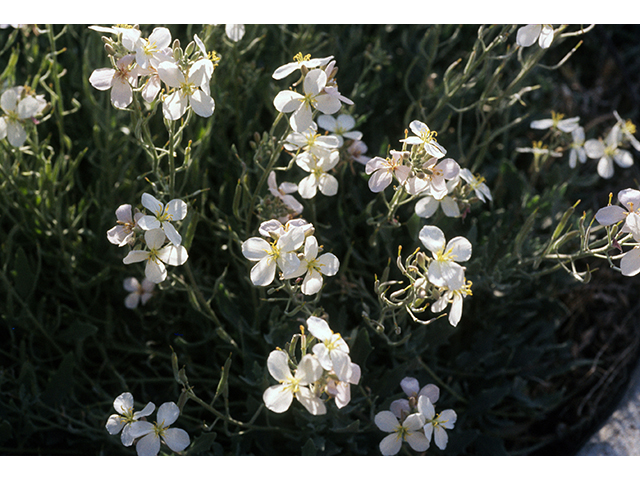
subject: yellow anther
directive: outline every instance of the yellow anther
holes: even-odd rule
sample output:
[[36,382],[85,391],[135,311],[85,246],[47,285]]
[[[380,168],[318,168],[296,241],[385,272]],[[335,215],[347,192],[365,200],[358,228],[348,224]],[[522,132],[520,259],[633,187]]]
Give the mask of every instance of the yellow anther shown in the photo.
[[311,59],[311,55],[309,54],[307,54],[303,56],[301,52],[298,52],[293,58],[293,60],[298,62],[300,63],[304,61],[307,61]]

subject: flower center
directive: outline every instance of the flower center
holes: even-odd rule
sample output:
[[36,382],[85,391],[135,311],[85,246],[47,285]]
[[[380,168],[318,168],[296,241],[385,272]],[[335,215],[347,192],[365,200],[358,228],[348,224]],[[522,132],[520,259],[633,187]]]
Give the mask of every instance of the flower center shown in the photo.
[[311,59],[311,55],[309,54],[307,54],[303,56],[301,52],[298,52],[293,58],[293,60],[299,62],[297,63],[301,63],[304,61],[308,61]]
[[560,121],[564,118],[564,114],[554,112],[554,111],[551,112],[552,116],[553,126],[557,126]]
[[164,427],[164,420],[159,424],[155,421],[153,427],[153,432],[156,437],[160,436],[161,435],[169,428],[168,426]]
[[181,83],[179,88],[183,96],[192,96],[194,93],[197,87],[193,83],[186,81],[182,83]]
[[396,433],[398,439],[403,440],[405,439],[408,433],[408,429],[402,425],[398,425],[395,429],[395,433]]
[[629,120],[627,120],[622,128],[623,131],[632,135],[636,133],[636,126]]

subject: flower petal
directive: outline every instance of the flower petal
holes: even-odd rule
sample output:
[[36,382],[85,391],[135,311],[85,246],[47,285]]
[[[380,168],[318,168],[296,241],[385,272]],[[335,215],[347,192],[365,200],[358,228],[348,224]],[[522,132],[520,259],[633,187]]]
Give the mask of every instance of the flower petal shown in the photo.
[[157,255],[160,260],[169,265],[176,266],[183,265],[187,261],[188,257],[187,251],[184,246],[168,245],[158,251]]
[[188,434],[185,430],[178,428],[170,428],[165,431],[162,435],[165,442],[170,449],[175,452],[180,452],[187,448],[190,444],[190,438]]
[[426,225],[420,230],[419,234],[419,238],[423,245],[432,252],[437,252],[443,249],[445,245],[446,240],[443,232],[438,227]]
[[391,411],[382,411],[375,415],[374,421],[377,427],[384,432],[394,432],[399,425],[398,419],[396,417]]
[[268,388],[263,395],[263,401],[268,409],[276,413],[281,413],[287,411],[293,400],[293,392],[284,385],[276,385]]

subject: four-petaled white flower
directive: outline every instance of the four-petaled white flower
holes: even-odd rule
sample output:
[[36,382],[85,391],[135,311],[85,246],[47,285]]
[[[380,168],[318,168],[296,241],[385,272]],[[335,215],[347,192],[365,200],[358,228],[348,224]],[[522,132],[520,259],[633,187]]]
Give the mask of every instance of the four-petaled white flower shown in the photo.
[[130,429],[130,434],[137,439],[136,448],[138,455],[143,456],[156,456],[160,450],[161,440],[174,452],[180,452],[189,446],[190,442],[190,438],[188,434],[185,430],[178,428],[169,428],[178,418],[180,414],[180,408],[173,402],[166,402],[159,407],[157,413],[157,420],[152,424],[146,421],[139,421],[133,424]]
[[311,126],[303,132],[293,132],[289,134],[285,140],[284,148],[289,151],[293,151],[301,149],[317,156],[317,157],[329,155],[333,150],[340,147],[340,142],[336,136],[321,135],[317,133],[317,127],[314,121]]
[[564,119],[564,115],[552,111],[552,118],[532,121],[530,125],[531,129],[538,129],[542,130],[549,129],[557,129],[563,132],[568,133],[572,132],[578,128],[579,128],[579,122],[580,118],[579,116]]
[[355,141],[362,139],[362,132],[352,130],[355,126],[355,120],[351,115],[341,114],[336,118],[330,115],[320,115],[317,120],[318,126],[330,131],[339,141],[338,147],[342,146],[345,138]]
[[290,74],[304,66],[309,69],[310,69],[326,65],[333,57],[333,56],[317,59],[312,59],[309,54],[303,56],[301,52],[292,57],[294,61],[278,67],[272,75],[272,78],[278,80],[284,78]]
[[352,374],[352,363],[349,356],[349,347],[339,333],[334,333],[330,328],[326,321],[314,316],[310,316],[307,320],[307,326],[310,333],[321,342],[313,346],[312,350],[323,368],[328,371],[333,370],[340,381],[345,382],[349,382]]
[[339,268],[340,263],[336,256],[331,253],[325,253],[317,257],[318,251],[318,244],[317,240],[314,236],[310,236],[305,239],[304,252],[297,270],[283,277],[289,279],[304,276],[301,288],[302,293],[306,295],[313,295],[319,291],[323,285],[323,275],[332,276],[336,274]]
[[[452,218],[460,217],[461,213],[457,201],[452,197],[447,195],[441,198],[437,198],[429,194],[419,200],[415,205],[414,210],[417,216],[424,218],[430,218],[438,209],[440,207],[445,215]],[[451,193],[457,184],[458,180],[453,180],[447,183],[447,193]]]
[[175,246],[180,246],[182,238],[175,228],[170,222],[175,221],[183,220],[187,213],[187,204],[182,200],[178,199],[174,199],[168,202],[166,206],[161,202],[151,195],[147,193],[143,193],[141,202],[145,208],[153,213],[153,215],[145,215],[138,219],[138,226],[144,230],[150,230],[160,228],[163,230],[167,237]]
[[439,287],[447,287],[460,285],[464,276],[464,268],[457,263],[469,260],[472,253],[472,246],[468,239],[460,236],[453,238],[447,243],[443,232],[438,227],[426,225],[419,231],[419,238],[423,245],[433,253],[433,259],[429,265],[427,275],[430,282]]
[[302,132],[311,127],[312,123],[313,109],[316,109],[325,114],[332,114],[337,112],[341,107],[341,102],[339,98],[324,91],[327,81],[327,76],[323,70],[315,69],[308,72],[303,81],[303,87],[304,95],[291,90],[285,90],[278,93],[273,102],[276,109],[282,113],[289,113],[293,112],[289,120],[293,130],[297,132]]
[[171,43],[171,32],[165,27],[155,27],[148,39],[139,37],[135,45],[136,59],[136,63],[142,68],[147,68],[152,61],[157,65],[166,59],[167,53],[165,49],[167,49]]
[[137,86],[137,77],[138,70],[134,68],[134,64],[135,56],[131,54],[124,56],[117,61],[116,65],[116,69],[108,68],[102,68],[94,70],[89,79],[92,86],[98,90],[103,91],[111,89],[111,101],[114,107],[120,109],[124,109],[130,105],[133,100],[133,96],[132,87]]
[[424,418],[420,413],[411,414],[400,424],[396,416],[390,411],[381,411],[376,415],[374,420],[376,425],[384,432],[390,433],[380,443],[379,447],[382,454],[386,456],[395,455],[399,452],[402,446],[402,442],[405,441],[417,452],[423,452],[428,449],[430,443],[423,432]]
[[252,283],[257,286],[266,286],[272,283],[275,277],[276,269],[277,265],[285,277],[297,270],[300,265],[300,260],[297,255],[296,251],[301,247],[305,239],[305,229],[302,227],[293,227],[278,236],[277,240],[272,243],[270,243],[264,239],[257,237],[248,238],[242,245],[242,252],[246,259],[257,262],[251,269],[250,276]]
[[327,173],[336,166],[340,159],[340,155],[338,150],[333,150],[329,154],[325,154],[318,157],[308,152],[304,152],[298,155],[295,160],[297,165],[309,174],[300,181],[298,185],[298,191],[301,197],[307,199],[313,198],[316,194],[318,189],[326,196],[332,196],[336,194],[338,190],[338,180],[332,175]]
[[325,403],[310,389],[310,385],[319,380],[323,372],[323,368],[315,357],[310,354],[304,354],[293,375],[289,367],[289,357],[283,350],[273,350],[267,360],[267,365],[270,375],[281,384],[269,387],[263,394],[263,400],[267,408],[277,413],[285,412],[291,404],[294,397],[313,415],[322,415],[326,413]]
[[418,120],[415,120],[410,123],[410,129],[415,135],[400,140],[401,142],[412,145],[421,145],[428,154],[439,159],[445,156],[447,151],[436,141],[437,132],[431,131],[426,124]]
[[170,244],[164,245],[166,237],[162,229],[156,228],[145,232],[145,242],[149,250],[131,250],[123,260],[124,265],[139,262],[146,262],[145,269],[145,276],[152,282],[158,284],[165,280],[167,276],[167,272],[165,264],[175,266],[183,265],[187,261],[188,257],[186,249],[182,246],[178,246]]
[[439,161],[438,158],[430,157],[422,166],[418,173],[411,176],[404,185],[407,192],[413,195],[426,191],[435,198],[439,200],[447,195],[448,190],[446,181],[455,179],[459,175],[460,167],[456,161],[450,158],[446,158]]
[[146,278],[141,283],[134,277],[129,277],[123,281],[123,286],[126,291],[131,292],[125,299],[125,306],[130,309],[135,309],[140,304],[145,305],[148,300],[152,297],[155,284]]
[[554,35],[553,27],[548,24],[529,24],[518,29],[516,40],[517,46],[526,47],[533,45],[537,40],[541,48],[546,49],[551,45]]
[[434,384],[428,384],[421,388],[420,388],[418,380],[412,377],[405,377],[401,380],[400,385],[403,391],[409,398],[407,399],[400,399],[392,401],[390,405],[390,410],[395,414],[398,419],[405,419],[417,405],[418,398],[424,395],[428,396],[432,403],[434,404],[438,401],[440,394],[440,389]]
[[390,150],[391,158],[374,157],[367,162],[365,166],[365,172],[371,176],[368,181],[368,185],[371,191],[375,193],[381,192],[391,184],[394,176],[398,179],[400,185],[403,185],[411,173],[411,169],[408,165],[404,165],[404,160],[408,158],[410,152],[405,152]]
[[132,207],[128,204],[123,204],[116,209],[117,224],[107,232],[107,237],[110,243],[117,245],[121,247],[127,244],[133,245],[135,239],[135,230],[138,221],[143,215],[142,213],[137,211],[132,216]]
[[613,177],[614,171],[614,162],[623,168],[630,168],[633,164],[633,158],[630,152],[619,147],[618,142],[619,130],[620,126],[616,123],[604,140],[594,139],[587,140],[584,145],[585,152],[589,158],[595,159],[599,159],[597,166],[597,172],[603,178],[607,179]]
[[424,425],[423,429],[426,439],[430,442],[432,435],[437,446],[442,450],[446,448],[448,441],[448,436],[445,429],[453,429],[457,418],[455,411],[451,409],[444,410],[436,416],[434,406],[427,395],[418,397],[418,413],[424,417]]
[[106,424],[107,431],[112,435],[122,432],[121,436],[121,440],[124,446],[132,446],[135,437],[131,435],[131,426],[140,419],[151,414],[155,410],[155,406],[151,401],[140,411],[134,413],[134,399],[131,393],[125,392],[120,395],[114,400],[113,405],[118,414],[114,414],[109,417]]
[[25,87],[14,87],[5,91],[0,98],[0,105],[5,113],[4,117],[0,117],[0,140],[7,137],[9,142],[12,146],[17,148],[22,146],[25,142],[27,138],[27,132],[24,127],[25,123],[30,120],[43,110],[46,103],[41,96],[26,95],[21,99]]
[[168,61],[160,63],[157,68],[158,74],[162,80],[170,87],[176,89],[163,100],[163,115],[170,120],[178,120],[184,115],[189,105],[198,116],[209,117],[213,114],[215,107],[215,102],[210,95],[209,84],[213,70],[213,63],[208,59],[201,59],[192,64],[187,73],[182,71],[175,63]]
[[357,140],[352,142],[347,149],[348,154],[350,155],[352,159],[361,164],[366,165],[372,158],[364,155],[368,149],[367,145],[363,141]]

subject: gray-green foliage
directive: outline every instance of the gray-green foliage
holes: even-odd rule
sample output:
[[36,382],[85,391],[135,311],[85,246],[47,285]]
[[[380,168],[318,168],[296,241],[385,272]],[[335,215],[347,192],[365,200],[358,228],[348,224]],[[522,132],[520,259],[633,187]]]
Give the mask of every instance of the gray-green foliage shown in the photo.
[[[109,66],[99,33],[78,25],[0,31],[0,84],[28,85],[52,104],[20,150],[0,140],[0,295],[3,337],[0,359],[0,450],[15,453],[133,454],[104,430],[115,396],[129,390],[140,403],[174,401],[183,408],[179,426],[189,431],[193,442],[185,454],[376,454],[383,435],[371,420],[401,394],[399,380],[408,375],[439,385],[443,393],[438,405],[459,412],[446,454],[496,454],[543,446],[545,439],[518,440],[529,424],[546,417],[572,394],[561,388],[542,390],[540,383],[561,385],[562,374],[592,360],[572,356],[570,343],[558,340],[556,320],[562,309],[552,292],[580,285],[569,275],[562,274],[554,255],[561,246],[571,253],[581,250],[574,231],[586,228],[570,210],[581,197],[591,210],[597,205],[587,188],[597,183],[593,172],[571,173],[564,158],[534,166],[531,158],[515,152],[515,146],[530,145],[527,119],[544,117],[559,106],[544,102],[560,80],[556,69],[583,39],[580,26],[559,27],[552,49],[515,49],[515,26],[282,26],[248,25],[245,37],[236,44],[225,37],[223,26],[169,26],[184,48],[197,33],[221,58],[210,87],[217,106],[212,118],[189,117],[185,127],[165,125],[159,104],[147,112],[116,110],[107,93],[94,90],[87,80],[94,69]],[[383,200],[369,191],[362,165],[342,161],[334,173],[340,184],[338,195],[305,201],[305,218],[315,224],[318,240],[341,260],[340,274],[326,281],[321,294],[297,305],[281,292],[253,286],[248,278],[250,263],[241,255],[240,242],[255,235],[265,212],[266,173],[279,167],[278,180],[300,181],[279,143],[287,120],[277,118],[272,100],[283,85],[270,77],[274,70],[299,52],[336,57],[341,92],[356,103],[347,110],[356,117],[370,156],[388,154],[414,118],[427,122],[460,165],[482,174],[493,192],[493,203],[474,203],[464,219],[431,218],[450,237],[464,234],[475,246],[466,273],[474,284],[460,323],[454,330],[444,317],[423,326],[403,310],[384,312],[380,285],[408,280],[395,265],[400,244],[404,257],[420,246],[416,233],[425,221],[413,215],[413,202],[387,214]],[[299,330],[298,318],[306,311],[324,312],[350,345],[352,360],[362,366],[362,378],[348,406],[340,410],[329,404],[327,416],[313,417],[295,403],[286,414],[274,414],[263,407],[262,394],[272,381],[265,367],[269,351],[284,347]],[[122,250],[108,243],[105,232],[114,225],[116,208],[126,202],[139,207],[142,192],[187,201],[190,210],[180,229],[190,256],[186,265],[174,268],[146,306],[133,311],[124,307],[123,279],[143,275],[136,265],[122,265]]]

